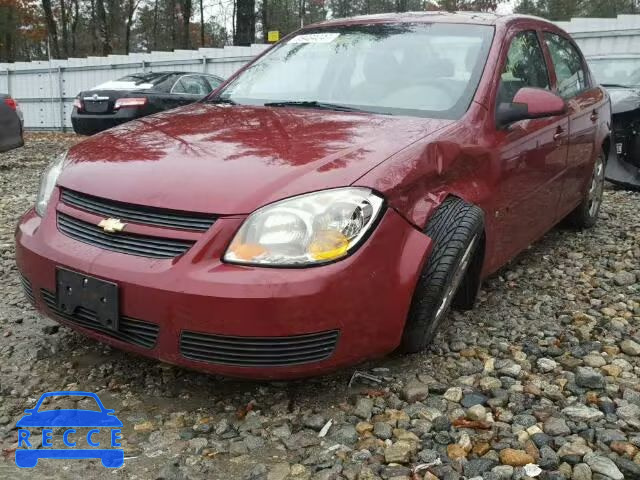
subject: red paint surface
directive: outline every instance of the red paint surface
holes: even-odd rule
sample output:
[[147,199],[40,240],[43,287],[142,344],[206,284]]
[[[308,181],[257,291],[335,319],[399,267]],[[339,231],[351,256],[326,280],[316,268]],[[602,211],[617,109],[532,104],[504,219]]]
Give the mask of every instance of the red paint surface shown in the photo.
[[[495,37],[475,98],[465,115],[458,121],[279,108],[221,106],[198,104],[135,121],[91,138],[73,147],[68,155],[71,162],[58,181],[61,186],[98,196],[136,204],[223,215],[207,233],[194,235],[163,229],[161,236],[198,239],[196,245],[183,256],[172,260],[156,260],[109,252],[68,238],[57,231],[54,210],[59,209],[96,224],[101,218],[57,204],[58,192],[54,193],[47,215],[42,220],[31,211],[22,219],[17,232],[17,263],[37,293],[40,288],[54,289],[56,265],[118,282],[121,287],[121,314],[160,324],[159,343],[150,352],[83,329],[83,333],[122,348],[174,363],[215,373],[258,378],[282,378],[316,374],[390,352],[398,345],[417,278],[430,251],[432,242],[420,231],[446,195],[455,195],[481,207],[485,212],[487,244],[483,275],[490,274],[541,236],[576,206],[588,186],[594,159],[609,134],[610,105],[605,91],[596,86],[567,101],[566,112],[554,116],[521,121],[501,130],[495,125],[496,93],[510,38],[521,30],[564,32],[551,24],[531,18],[430,14],[378,17],[373,21],[441,21],[495,24]],[[304,269],[251,268],[223,264],[220,257],[247,214],[267,203],[301,193],[349,185],[367,186],[383,194],[389,207],[379,225],[358,251],[345,259],[326,266]],[[293,367],[257,368],[229,367],[189,361],[177,352],[180,329],[232,335],[283,336],[337,329],[342,330],[337,350],[331,358],[319,363]],[[546,46],[542,42],[553,88],[555,75]],[[132,226],[139,233],[158,234],[158,227]]]
[[562,115],[566,110],[566,104],[564,100],[552,92],[542,89],[525,87],[520,89],[513,98],[513,103],[526,105],[528,113],[533,117]]

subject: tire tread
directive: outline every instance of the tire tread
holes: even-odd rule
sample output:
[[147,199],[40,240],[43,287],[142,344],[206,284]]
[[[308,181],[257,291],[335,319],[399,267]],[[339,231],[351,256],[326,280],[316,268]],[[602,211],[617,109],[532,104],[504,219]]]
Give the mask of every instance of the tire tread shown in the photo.
[[435,327],[431,325],[448,281],[456,265],[471,239],[483,230],[483,212],[478,207],[471,205],[456,197],[451,196],[446,198],[434,213],[424,230],[425,235],[431,238],[434,244],[431,254],[424,267],[417,284],[403,335],[401,348],[407,352],[414,352],[422,350],[432,341],[435,334]]

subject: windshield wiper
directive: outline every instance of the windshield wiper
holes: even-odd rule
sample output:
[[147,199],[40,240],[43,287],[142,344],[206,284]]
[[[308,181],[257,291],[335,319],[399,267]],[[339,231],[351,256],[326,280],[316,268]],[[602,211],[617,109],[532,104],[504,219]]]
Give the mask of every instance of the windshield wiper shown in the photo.
[[312,108],[349,112],[367,112],[364,110],[353,107],[350,107],[345,105],[314,101],[278,101],[276,102],[270,102],[264,103],[264,106],[269,107],[289,107]]
[[237,105],[237,102],[229,98],[217,97],[206,101],[208,102],[206,103],[218,104]]
[[605,87],[622,88],[629,89],[633,89],[633,87],[628,85],[612,83],[602,83],[601,85]]

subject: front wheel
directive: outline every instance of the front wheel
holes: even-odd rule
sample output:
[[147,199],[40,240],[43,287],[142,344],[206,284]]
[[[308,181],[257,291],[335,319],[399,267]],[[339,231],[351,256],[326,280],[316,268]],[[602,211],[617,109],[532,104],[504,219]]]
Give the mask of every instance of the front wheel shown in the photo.
[[425,229],[425,234],[431,238],[434,244],[432,252],[426,263],[415,290],[402,339],[401,350],[411,353],[422,350],[431,343],[467,273],[482,240],[484,227],[482,210],[455,197],[448,197],[433,215]]
[[589,228],[595,225],[600,209],[602,202],[604,188],[605,174],[605,161],[604,152],[601,151],[596,158],[589,187],[580,204],[568,217],[569,222],[574,226],[578,228]]

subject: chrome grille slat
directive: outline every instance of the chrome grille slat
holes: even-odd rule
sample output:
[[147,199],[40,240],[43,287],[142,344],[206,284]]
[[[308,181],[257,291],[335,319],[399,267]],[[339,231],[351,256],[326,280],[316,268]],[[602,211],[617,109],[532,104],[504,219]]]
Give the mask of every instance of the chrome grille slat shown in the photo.
[[[112,234],[105,232],[99,227],[65,215],[64,221],[70,218],[77,221],[78,223],[72,222],[68,222],[69,228],[75,229],[80,233],[96,233],[101,235],[106,233],[110,240],[115,243],[126,243],[142,247],[146,247],[150,244],[157,248],[171,251],[171,247],[183,247],[185,243],[189,241],[167,239],[155,237],[151,237],[133,234],[124,233]],[[91,227],[90,232],[86,232],[86,226],[80,223],[84,223]],[[141,236],[145,240],[140,240]]]
[[79,241],[116,252],[154,258],[173,258],[186,252],[196,242],[187,240],[168,239],[120,232],[113,234],[105,232],[98,226],[75,218],[58,211],[57,220],[59,230],[66,235]]
[[117,218],[121,220],[150,225],[180,229],[199,231],[206,231],[212,226],[216,219],[215,215],[189,212],[184,212],[166,209],[136,205],[101,198],[66,189],[62,189],[61,200],[66,204],[99,215]]
[[23,288],[23,292],[25,296],[32,304],[35,303],[35,298],[32,287],[31,283],[27,278],[22,275],[20,275],[20,281]]
[[183,331],[180,338],[180,349],[183,356],[190,359],[212,363],[239,366],[280,366],[295,365],[325,360],[330,357],[336,347],[339,335],[339,331],[331,331],[285,337],[245,337],[214,335],[203,333]]
[[120,340],[146,348],[152,348],[156,342],[159,330],[159,325],[146,322],[122,315],[119,320],[119,327],[118,331],[112,331],[102,326],[97,320],[94,312],[84,308],[77,308],[75,312],[71,315],[60,310],[57,306],[55,294],[42,288],[41,292],[43,300],[51,312],[57,316],[77,325],[99,332]]

